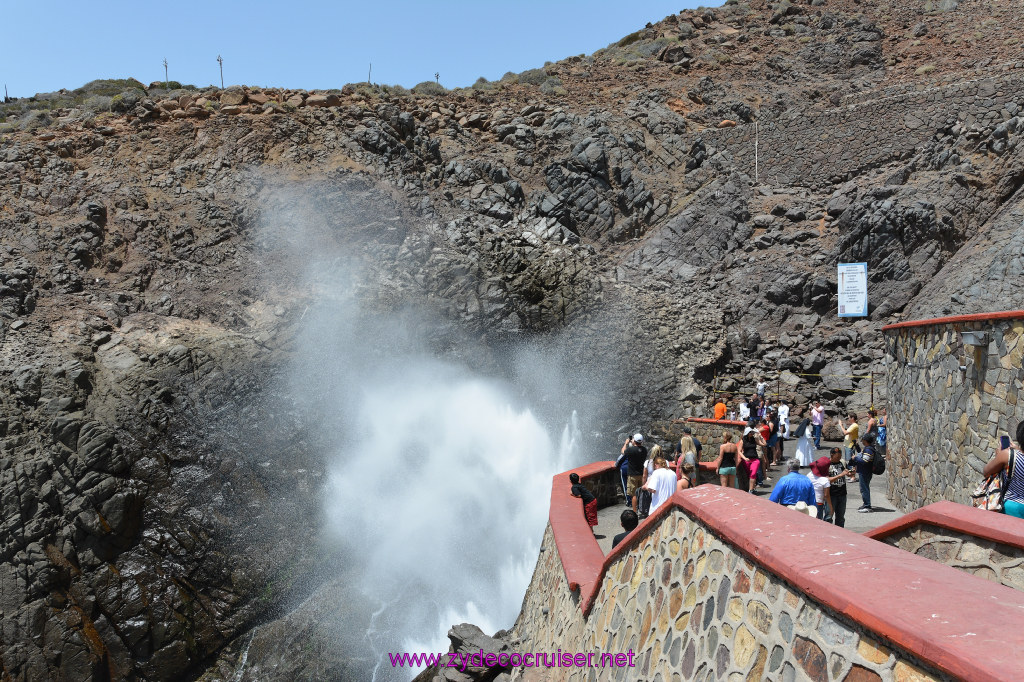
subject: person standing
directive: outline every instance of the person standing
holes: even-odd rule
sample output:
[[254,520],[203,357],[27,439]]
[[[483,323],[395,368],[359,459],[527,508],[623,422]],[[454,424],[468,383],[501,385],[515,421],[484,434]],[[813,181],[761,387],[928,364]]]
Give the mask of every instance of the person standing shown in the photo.
[[727,411],[727,406],[723,399],[720,398],[718,402],[714,406],[714,420],[721,420],[725,418]]
[[622,449],[628,463],[627,480],[627,495],[634,512],[636,512],[638,499],[637,491],[642,485],[644,466],[648,453],[647,449],[643,444],[643,435],[637,432],[631,439],[627,439]]
[[797,438],[796,458],[801,466],[808,466],[814,461],[815,448],[814,450],[809,425],[809,420],[805,418],[797,428],[795,434]]
[[886,454],[887,438],[887,408],[882,408],[878,423],[878,434],[875,443],[876,452],[883,456]]
[[790,408],[786,400],[782,400],[778,409],[779,419],[782,426],[782,438],[786,439],[791,437],[791,432],[789,420]]
[[763,462],[763,466],[768,467],[771,461],[768,443],[771,434],[771,428],[770,421],[766,418],[761,417],[757,429],[761,436],[761,443]]
[[821,449],[820,443],[824,419],[825,410],[820,401],[816,401],[811,411],[811,424],[813,427],[813,436],[815,449]]
[[870,485],[873,474],[873,459],[875,455],[873,447],[873,438],[866,436],[860,439],[862,446],[861,452],[854,455],[850,460],[856,467],[862,501],[862,506],[856,511],[863,513],[873,511],[871,504]]
[[677,475],[678,480],[676,490],[681,491],[694,487],[695,483],[693,479],[694,465],[688,462],[683,464]]
[[766,416],[769,420],[770,430],[768,441],[768,449],[771,463],[773,466],[781,463],[781,447],[780,443],[781,439],[780,422],[777,412],[773,410]]
[[745,469],[748,479],[748,491],[754,494],[757,484],[761,465],[758,442],[760,434],[754,429],[748,426],[741,439],[742,455],[740,459],[740,468]]
[[843,444],[845,457],[850,460],[856,452],[856,446],[859,440],[859,426],[856,420],[856,415],[851,412],[848,416],[850,423],[848,427],[844,425],[842,418],[837,416],[837,422],[844,435],[844,440]]
[[733,434],[728,431],[724,431],[718,457],[714,462],[714,467],[720,477],[720,484],[724,487],[736,488],[736,473],[737,463],[739,456],[739,449],[736,443],[732,442]]
[[847,468],[842,458],[842,450],[835,446],[830,452],[828,475],[830,483],[829,496],[832,507],[832,513],[823,519],[840,527],[845,527],[845,514],[847,503],[847,481],[852,473]]
[[869,417],[865,429],[865,435],[871,436],[873,440],[877,441],[878,427],[877,412],[873,409],[869,409],[868,412]]
[[647,487],[648,480],[656,471],[655,461],[662,457],[662,449],[660,445],[656,444],[650,448],[648,457],[644,464],[644,471],[642,475],[641,487],[636,493],[638,497],[637,510],[640,519],[646,519],[651,510],[652,498],[651,493]]
[[616,466],[619,470],[621,487],[625,499],[625,503],[628,507],[630,504],[630,497],[627,491],[628,469],[628,460],[623,450],[616,461]]
[[1006,492],[1003,501],[1003,509],[1006,515],[1024,519],[1024,455],[1020,450],[1020,444],[1024,439],[1024,420],[1018,424],[1015,435],[1017,440],[1016,449],[1011,442],[1008,447],[1000,447],[993,458],[984,466],[983,475],[987,477],[994,476],[1006,468],[1007,472]]
[[794,459],[787,462],[788,473],[779,480],[772,492],[769,499],[773,502],[788,506],[794,505],[798,502],[803,501],[809,506],[815,506],[815,498],[814,487],[808,478],[799,473],[799,463]]
[[829,464],[829,458],[825,457],[821,457],[810,464],[811,471],[806,475],[814,487],[815,499],[817,510],[816,518],[820,520],[825,518],[826,514],[832,515],[832,506],[829,499],[830,489],[830,481],[828,476]]
[[683,426],[683,435],[679,442],[679,455],[676,461],[676,471],[677,477],[682,478],[683,474],[683,469],[687,463],[695,467],[700,460],[700,455],[702,447],[699,441],[692,434],[692,429],[688,426]]
[[648,479],[645,488],[651,492],[652,498],[649,513],[652,514],[677,491],[677,476],[668,466],[667,461],[661,456],[654,459],[654,472]]
[[745,398],[742,398],[738,408],[739,414],[739,419],[745,422],[749,421],[750,415],[750,408]]
[[756,392],[758,397],[763,401],[765,396],[767,385],[763,377],[758,382],[756,386]]

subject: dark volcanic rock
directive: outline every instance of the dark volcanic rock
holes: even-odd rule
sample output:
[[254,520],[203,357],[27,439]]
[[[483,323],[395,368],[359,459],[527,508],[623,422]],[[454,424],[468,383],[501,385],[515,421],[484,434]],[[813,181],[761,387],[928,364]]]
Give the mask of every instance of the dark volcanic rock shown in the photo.
[[[1023,69],[991,47],[1021,41],[1019,22],[1010,5],[936,2],[926,17],[915,3],[895,3],[880,13],[855,0],[780,1],[675,14],[593,54],[436,96],[356,83],[331,93],[242,87],[171,91],[130,86],[97,114],[84,91],[42,94],[0,105],[0,636],[0,670],[12,679],[355,678],[372,665],[359,641],[337,643],[318,624],[371,610],[335,572],[345,559],[323,550],[321,500],[330,448],[314,421],[280,393],[305,314],[330,281],[367,306],[367,316],[414,307],[434,323],[431,351],[486,374],[518,380],[506,351],[528,338],[615,424],[651,425],[689,414],[704,414],[714,380],[746,394],[762,372],[797,403],[822,395],[833,410],[865,407],[864,379],[884,354],[878,326],[898,319],[1024,307]],[[871,317],[860,322],[835,318],[837,262],[868,262]],[[304,275],[322,254],[332,255],[317,278]]]

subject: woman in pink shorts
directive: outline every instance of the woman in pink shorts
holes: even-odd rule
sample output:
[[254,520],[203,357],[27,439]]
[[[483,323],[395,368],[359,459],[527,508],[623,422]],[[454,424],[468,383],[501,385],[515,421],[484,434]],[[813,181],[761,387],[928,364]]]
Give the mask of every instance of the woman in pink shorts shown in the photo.
[[760,467],[760,460],[758,456],[759,440],[759,433],[753,429],[749,429],[742,439],[742,450],[739,460],[738,469],[747,472],[748,480],[748,491],[754,494],[757,483],[757,478]]

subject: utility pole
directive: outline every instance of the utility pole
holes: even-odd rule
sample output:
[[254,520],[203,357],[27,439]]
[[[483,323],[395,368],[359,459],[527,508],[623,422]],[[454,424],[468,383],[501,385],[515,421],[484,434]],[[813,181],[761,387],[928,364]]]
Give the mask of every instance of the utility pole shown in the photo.
[[219,64],[220,70],[220,74],[221,86],[222,90],[224,88],[223,69],[223,60],[221,56],[222,55],[218,55],[217,60]]
[[372,84],[372,60],[369,64],[369,68],[368,75],[367,83],[368,85]]
[[759,171],[758,154],[759,132],[759,123],[755,119],[755,184],[759,184]]
[[439,84],[439,72],[435,72],[435,82]]
[[165,89],[169,88],[168,65],[167,58],[163,58],[163,65],[165,69]]

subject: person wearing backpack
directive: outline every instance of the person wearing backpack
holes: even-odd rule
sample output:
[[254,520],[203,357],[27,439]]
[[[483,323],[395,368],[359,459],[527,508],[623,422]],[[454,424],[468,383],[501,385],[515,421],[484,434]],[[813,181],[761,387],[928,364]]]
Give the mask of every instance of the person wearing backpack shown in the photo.
[[877,456],[874,449],[874,441],[873,437],[866,435],[859,440],[862,445],[861,453],[856,453],[850,458],[850,462],[855,465],[859,481],[860,491],[862,498],[862,506],[856,510],[860,513],[871,512],[870,484],[874,471],[875,460]]
[[1018,424],[1016,431],[1016,444],[1012,443],[1007,447],[1000,447],[993,458],[986,465],[982,474],[987,477],[994,476],[1007,468],[1007,480],[1003,502],[1003,511],[1008,515],[1024,519],[1024,457],[1019,447],[1024,438],[1024,420]]

